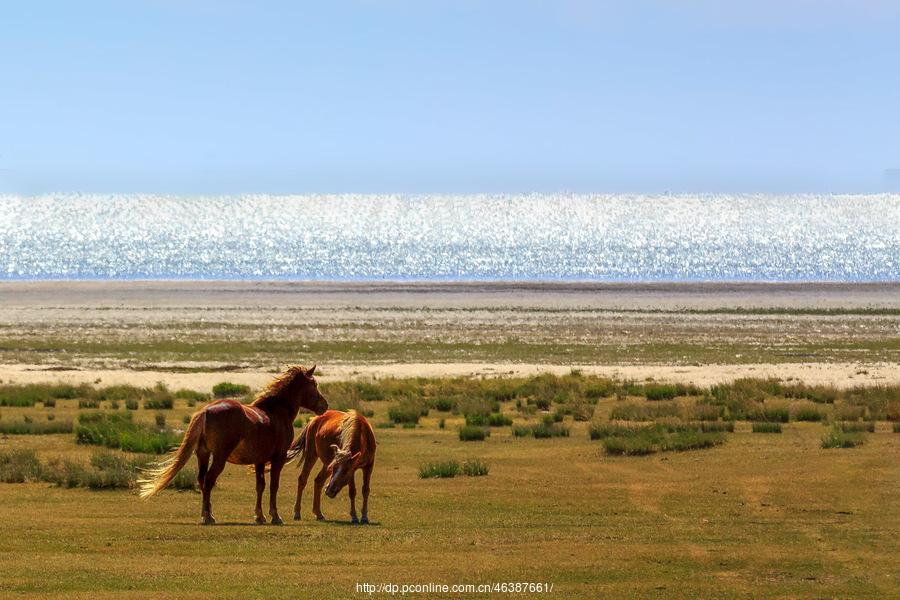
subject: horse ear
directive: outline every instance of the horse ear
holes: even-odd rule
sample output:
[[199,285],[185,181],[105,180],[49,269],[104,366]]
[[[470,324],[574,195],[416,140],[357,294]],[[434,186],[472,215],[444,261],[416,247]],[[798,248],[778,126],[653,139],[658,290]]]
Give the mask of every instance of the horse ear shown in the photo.
[[306,374],[309,376],[313,376],[317,367],[317,365],[313,365],[312,367],[307,370]]

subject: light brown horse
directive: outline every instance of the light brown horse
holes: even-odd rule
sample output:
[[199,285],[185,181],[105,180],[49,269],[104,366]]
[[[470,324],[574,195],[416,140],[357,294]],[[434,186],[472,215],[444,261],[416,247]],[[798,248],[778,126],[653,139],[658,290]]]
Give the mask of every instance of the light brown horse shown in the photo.
[[319,391],[314,376],[315,366],[307,370],[300,366],[294,366],[271,382],[249,406],[234,400],[216,400],[193,415],[180,446],[169,457],[147,473],[148,479],[140,481],[140,497],[147,498],[154,495],[167,486],[189,460],[192,453],[196,452],[198,460],[198,480],[202,495],[202,524],[215,524],[211,511],[210,494],[226,463],[255,466],[257,499],[255,511],[256,523],[266,523],[262,510],[262,497],[265,486],[264,476],[266,464],[271,463],[270,498],[269,512],[272,524],[284,524],[277,512],[276,499],[281,471],[287,459],[286,455],[293,438],[293,423],[301,407],[322,415],[327,409],[327,402]]
[[[334,498],[344,486],[349,485],[351,523],[368,523],[368,502],[371,476],[374,465],[376,446],[374,431],[365,417],[353,410],[346,412],[330,410],[320,416],[312,418],[304,428],[288,454],[290,460],[303,454],[304,464],[298,479],[297,497],[294,509],[294,520],[301,519],[301,498],[310,473],[318,458],[324,464],[315,479],[313,512],[318,520],[325,520],[320,504],[322,487],[330,476],[325,493],[330,498]],[[363,470],[362,487],[363,502],[361,519],[357,518],[355,503],[356,495],[355,472],[358,468]]]

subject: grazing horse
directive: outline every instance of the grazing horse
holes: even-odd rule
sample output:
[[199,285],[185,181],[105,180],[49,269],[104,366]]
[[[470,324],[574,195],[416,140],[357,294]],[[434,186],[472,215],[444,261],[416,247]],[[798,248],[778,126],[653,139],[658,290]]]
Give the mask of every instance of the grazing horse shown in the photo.
[[198,480],[202,495],[202,523],[208,525],[216,523],[211,512],[210,494],[226,463],[255,466],[257,498],[255,512],[256,524],[266,523],[262,510],[262,497],[265,486],[264,474],[267,462],[271,465],[270,500],[269,512],[272,524],[284,524],[277,512],[276,501],[280,474],[293,438],[293,422],[301,407],[322,415],[327,409],[327,402],[319,391],[314,376],[315,366],[307,370],[300,366],[293,366],[270,383],[249,406],[234,400],[216,400],[193,415],[180,446],[169,457],[147,472],[148,479],[140,481],[140,497],[147,498],[154,495],[167,486],[189,460],[192,453],[196,452],[199,466]]
[[[320,503],[322,487],[330,475],[325,494],[333,499],[345,485],[349,485],[351,523],[368,523],[368,502],[371,475],[374,466],[376,443],[374,432],[366,418],[353,410],[346,412],[330,410],[319,416],[312,418],[304,428],[288,454],[289,459],[304,455],[304,464],[298,479],[297,497],[294,509],[294,520],[301,519],[301,498],[310,473],[318,458],[324,464],[315,479],[313,511],[318,520],[324,520]],[[357,518],[355,503],[356,493],[354,474],[357,469],[362,469],[363,475],[362,488],[363,500],[361,520]]]

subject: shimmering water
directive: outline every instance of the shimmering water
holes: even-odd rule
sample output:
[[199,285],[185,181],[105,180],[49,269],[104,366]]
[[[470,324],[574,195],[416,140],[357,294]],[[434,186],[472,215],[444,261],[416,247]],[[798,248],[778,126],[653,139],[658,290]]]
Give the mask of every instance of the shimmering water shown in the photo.
[[665,195],[551,195],[395,196],[391,195],[190,197],[166,197],[142,195],[53,195],[38,197],[0,196],[0,279],[70,278],[77,279],[140,278],[371,280],[778,280],[900,280],[900,195],[849,196],[845,195]]

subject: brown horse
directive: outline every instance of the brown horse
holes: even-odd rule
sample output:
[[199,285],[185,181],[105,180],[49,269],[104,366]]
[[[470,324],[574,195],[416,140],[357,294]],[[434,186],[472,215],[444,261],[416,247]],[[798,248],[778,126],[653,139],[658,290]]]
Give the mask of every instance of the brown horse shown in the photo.
[[[353,410],[346,412],[330,410],[320,416],[312,418],[304,428],[288,454],[290,460],[304,454],[304,464],[298,479],[297,497],[294,509],[294,520],[301,519],[301,498],[310,473],[318,458],[324,464],[315,479],[313,511],[318,520],[324,520],[320,503],[322,487],[330,475],[326,491],[328,498],[334,498],[344,486],[349,485],[351,523],[368,523],[368,502],[371,475],[374,465],[376,446],[374,431],[364,416]],[[355,503],[356,491],[354,474],[357,469],[362,469],[363,475],[362,489],[363,499],[361,520],[357,518]]]
[[211,513],[210,494],[226,462],[244,465],[255,465],[257,498],[255,511],[256,521],[260,525],[266,522],[262,509],[262,497],[265,486],[264,476],[266,464],[271,463],[270,501],[269,512],[272,524],[284,524],[277,512],[276,502],[280,473],[287,459],[286,455],[293,438],[293,422],[301,407],[322,415],[327,409],[327,402],[319,391],[314,377],[315,366],[307,370],[300,366],[294,366],[271,382],[249,406],[233,400],[219,400],[211,403],[193,415],[180,446],[169,457],[148,472],[149,478],[140,482],[140,497],[147,498],[154,495],[167,486],[196,450],[199,465],[198,480],[202,495],[202,523],[207,525],[216,523]]

